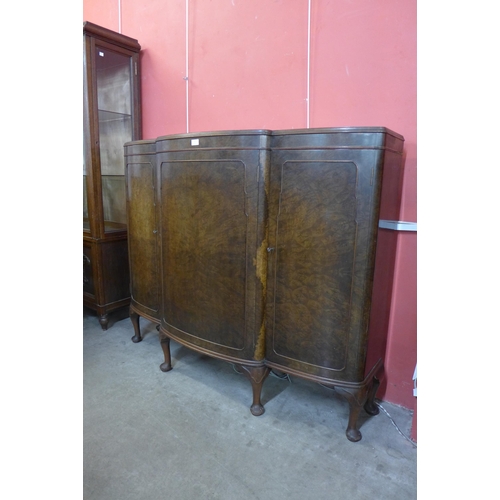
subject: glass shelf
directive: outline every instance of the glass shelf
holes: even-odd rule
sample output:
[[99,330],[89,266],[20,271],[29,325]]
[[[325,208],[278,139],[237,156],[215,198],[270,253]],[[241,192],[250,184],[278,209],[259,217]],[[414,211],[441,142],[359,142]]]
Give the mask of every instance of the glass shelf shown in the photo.
[[132,116],[124,114],[105,111],[99,111],[99,132],[100,144],[101,166],[101,173],[103,176],[112,175],[124,175],[124,166],[123,147],[125,143],[131,140],[132,136]]

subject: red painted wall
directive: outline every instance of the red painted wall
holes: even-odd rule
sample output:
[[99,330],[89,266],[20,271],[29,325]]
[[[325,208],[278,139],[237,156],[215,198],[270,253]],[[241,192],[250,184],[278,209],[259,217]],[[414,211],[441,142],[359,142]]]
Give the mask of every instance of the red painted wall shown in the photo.
[[[188,46],[189,50],[189,66],[186,74],[186,0],[83,0],[83,18],[138,39],[143,49],[142,66],[143,138],[154,138],[165,134],[211,130],[267,128],[272,129],[305,128],[309,117],[309,127],[356,126],[385,126],[405,136],[404,171],[399,219],[416,222],[416,173],[417,151],[416,110],[416,0],[311,0],[311,24],[310,57],[308,66],[308,0],[189,0]],[[396,265],[390,298],[389,333],[386,355],[386,373],[380,398],[413,409],[416,401],[412,394],[413,384],[412,377],[416,362],[416,233],[397,234]],[[188,90],[184,79],[189,74]],[[388,293],[377,288],[374,293]]]

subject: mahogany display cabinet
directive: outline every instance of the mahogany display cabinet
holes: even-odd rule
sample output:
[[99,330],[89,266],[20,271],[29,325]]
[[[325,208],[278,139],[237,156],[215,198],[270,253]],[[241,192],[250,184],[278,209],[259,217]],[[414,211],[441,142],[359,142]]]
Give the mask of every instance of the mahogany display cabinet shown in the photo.
[[130,303],[126,203],[123,151],[124,142],[141,139],[140,71],[139,58],[140,47],[139,41],[88,22],[84,22],[83,29],[83,186],[83,305],[96,311],[102,328],[107,329],[110,312],[126,307]]
[[[129,223],[131,234],[129,241],[133,296],[131,318],[138,314],[158,323],[164,357],[161,370],[171,370],[170,338],[199,352],[233,363],[249,378],[252,386],[251,412],[256,416],[265,412],[260,399],[263,383],[271,369],[335,388],[349,401],[350,411],[346,433],[351,442],[362,439],[357,423],[362,408],[371,415],[378,413],[375,397],[383,364],[388,322],[377,321],[378,330],[372,334],[370,322],[376,256],[387,271],[394,256],[393,240],[382,239],[377,246],[380,217],[398,218],[404,137],[384,127],[351,127],[273,131],[257,130],[194,133],[160,137],[154,141],[135,141],[124,145],[127,168]],[[137,324],[135,340],[141,340]]]

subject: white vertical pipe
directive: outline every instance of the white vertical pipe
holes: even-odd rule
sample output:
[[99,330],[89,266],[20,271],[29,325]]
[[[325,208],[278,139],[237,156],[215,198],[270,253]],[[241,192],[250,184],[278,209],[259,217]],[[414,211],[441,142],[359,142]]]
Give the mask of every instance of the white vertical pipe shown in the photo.
[[118,0],[118,32],[121,33],[122,33],[122,22],[121,5],[121,0]]
[[185,31],[186,35],[185,44],[185,75],[184,79],[186,84],[186,133],[189,133],[189,0],[186,0],[185,17]]
[[306,127],[310,129],[310,62],[311,40],[311,4],[312,0],[308,0],[308,29],[307,52],[307,87],[306,94],[307,92],[306,99]]

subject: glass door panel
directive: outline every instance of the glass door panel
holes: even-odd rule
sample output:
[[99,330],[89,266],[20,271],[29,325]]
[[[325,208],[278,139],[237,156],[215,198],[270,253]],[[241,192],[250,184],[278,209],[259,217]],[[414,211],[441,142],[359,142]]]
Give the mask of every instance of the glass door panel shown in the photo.
[[126,206],[123,149],[124,143],[133,140],[132,116],[131,57],[102,47],[96,46],[96,73],[98,104],[99,132],[103,206],[105,231],[114,231],[126,229]]

